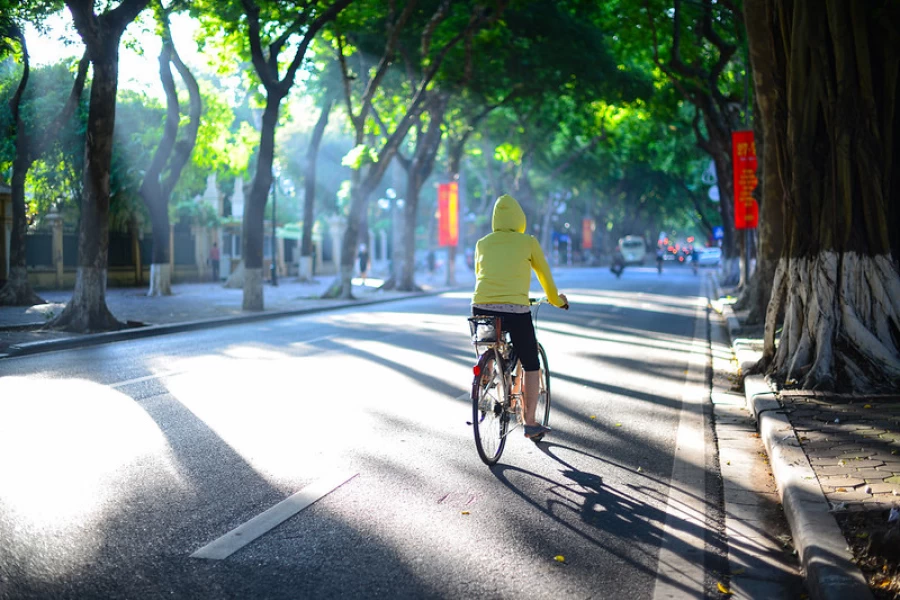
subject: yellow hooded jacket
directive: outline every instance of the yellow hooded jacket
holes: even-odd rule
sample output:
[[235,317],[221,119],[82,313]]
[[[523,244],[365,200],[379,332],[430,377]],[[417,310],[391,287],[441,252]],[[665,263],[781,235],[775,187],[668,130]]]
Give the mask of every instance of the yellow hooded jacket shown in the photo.
[[528,305],[532,269],[534,271],[550,303],[561,308],[564,304],[560,297],[545,256],[536,238],[524,233],[526,226],[526,217],[518,202],[510,195],[501,195],[494,204],[492,219],[492,232],[476,243],[474,262],[476,281],[472,304],[505,304]]

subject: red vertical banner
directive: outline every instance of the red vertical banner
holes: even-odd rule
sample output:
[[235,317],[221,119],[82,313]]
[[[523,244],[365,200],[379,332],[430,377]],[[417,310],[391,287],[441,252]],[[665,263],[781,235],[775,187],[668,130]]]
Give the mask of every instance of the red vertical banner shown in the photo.
[[595,226],[595,222],[593,218],[584,217],[582,224],[582,250],[588,250],[592,249],[593,245],[592,243]]
[[438,185],[438,230],[439,238],[438,242],[439,246],[458,246],[458,182],[452,182]]
[[732,149],[734,192],[734,216],[736,229],[752,229],[758,227],[758,217],[759,209],[758,204],[752,195],[757,185],[757,158],[753,131],[734,131],[732,135]]

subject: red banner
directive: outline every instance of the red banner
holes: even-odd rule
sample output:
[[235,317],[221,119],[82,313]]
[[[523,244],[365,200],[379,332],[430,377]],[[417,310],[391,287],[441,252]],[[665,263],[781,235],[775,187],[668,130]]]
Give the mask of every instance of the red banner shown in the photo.
[[452,246],[454,247],[458,245],[458,182],[452,182],[438,185],[438,226],[439,238],[438,242],[439,246]]
[[757,185],[757,158],[753,131],[734,131],[732,135],[732,147],[734,194],[734,216],[736,229],[755,229],[758,225],[758,217],[759,209],[758,204],[752,195]]
[[589,250],[593,247],[592,243],[595,226],[595,222],[594,219],[585,217],[582,223],[582,250]]

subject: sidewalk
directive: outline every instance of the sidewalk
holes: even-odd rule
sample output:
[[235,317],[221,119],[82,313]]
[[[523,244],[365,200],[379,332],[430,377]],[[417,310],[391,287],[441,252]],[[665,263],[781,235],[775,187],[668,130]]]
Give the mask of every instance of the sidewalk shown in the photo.
[[[900,591],[900,518],[890,510],[900,502],[900,397],[870,397],[772,389],[762,376],[743,377],[745,404],[752,414],[772,467],[778,492],[800,559],[810,596],[815,599],[841,600],[897,598]],[[762,348],[761,327],[745,328],[746,312],[734,312],[729,301],[721,299],[715,307],[727,320],[732,347],[743,370],[760,359]]]
[[[62,311],[72,295],[72,290],[35,290],[48,303],[31,307],[16,307],[0,306],[0,358],[49,350],[75,347],[131,338],[183,331],[237,322],[250,322],[284,315],[335,309],[345,306],[388,301],[411,296],[448,291],[445,272],[439,271],[433,274],[417,273],[416,283],[422,288],[422,292],[380,291],[381,279],[353,279],[353,293],[355,300],[320,299],[334,280],[334,275],[319,276],[312,283],[300,282],[294,277],[280,277],[278,287],[264,282],[264,310],[258,313],[242,310],[243,290],[226,288],[220,283],[179,283],[172,286],[173,296],[147,297],[147,288],[109,288],[106,293],[107,305],[115,317],[136,326],[117,332],[82,334],[43,330],[39,328]],[[471,289],[475,279],[471,272],[456,270],[457,287]]]

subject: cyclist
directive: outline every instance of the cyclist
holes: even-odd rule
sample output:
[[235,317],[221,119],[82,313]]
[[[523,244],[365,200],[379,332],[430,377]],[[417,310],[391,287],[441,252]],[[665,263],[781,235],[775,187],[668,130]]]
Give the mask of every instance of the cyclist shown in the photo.
[[480,239],[476,245],[474,259],[476,281],[472,304],[472,315],[501,316],[501,327],[507,331],[525,372],[523,393],[525,437],[532,438],[546,434],[550,429],[536,422],[535,416],[540,377],[537,344],[529,303],[531,272],[535,272],[548,300],[553,305],[567,310],[569,306],[566,296],[558,292],[544,254],[536,238],[525,233],[526,217],[520,205],[513,197],[504,194],[497,199],[494,205],[492,219],[492,233]]

